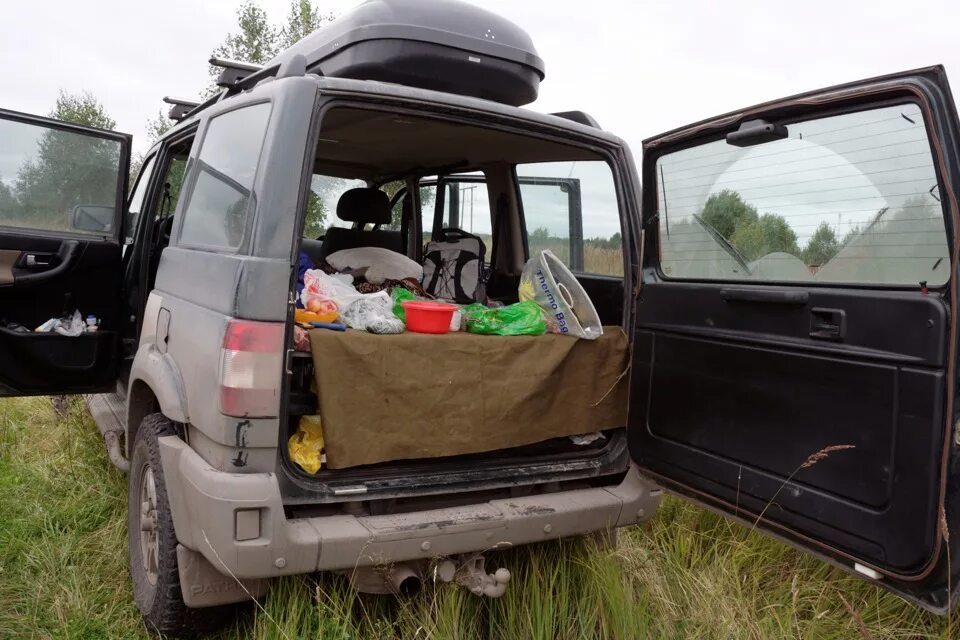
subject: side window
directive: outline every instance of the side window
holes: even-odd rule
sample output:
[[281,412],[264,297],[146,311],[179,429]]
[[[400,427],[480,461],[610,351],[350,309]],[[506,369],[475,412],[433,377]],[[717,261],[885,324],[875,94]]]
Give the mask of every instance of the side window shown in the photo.
[[785,124],[788,137],[752,146],[735,146],[722,139],[663,155],[657,162],[660,263],[666,277],[681,278],[895,285],[944,284],[949,278],[950,262],[938,183],[922,114],[916,104],[902,104]]
[[180,234],[180,244],[232,249],[239,247],[242,241],[251,202],[251,191],[256,173],[270,112],[270,103],[262,103],[228,112],[213,118],[210,122],[203,140],[195,170],[197,174],[189,195]]
[[13,120],[2,119],[0,123],[0,226],[48,231],[68,231],[76,233],[92,233],[100,236],[113,234],[120,182],[127,169],[121,166],[122,147],[119,141],[95,135]]
[[623,246],[618,204],[612,172],[604,161],[579,161],[526,164],[516,166],[530,254],[546,249],[550,250],[573,271],[600,275],[623,276]]
[[[480,237],[485,244],[489,253],[492,243],[492,216],[486,182],[481,172],[467,175],[446,177],[442,179],[443,190],[441,195],[443,199],[441,224],[442,228],[457,228]],[[431,241],[438,195],[438,184],[434,178],[420,186],[421,221],[424,243]]]
[[[419,191],[422,236],[424,243],[431,241],[432,237],[432,231],[435,214],[436,197],[438,188],[434,178],[432,184],[421,184]],[[444,222],[448,222],[448,217],[446,214]]]
[[131,244],[134,240],[134,236],[136,229],[143,207],[147,189],[153,172],[156,156],[154,155],[146,159],[142,165],[138,175],[135,187],[130,197],[127,209],[124,229],[125,237],[125,244]]

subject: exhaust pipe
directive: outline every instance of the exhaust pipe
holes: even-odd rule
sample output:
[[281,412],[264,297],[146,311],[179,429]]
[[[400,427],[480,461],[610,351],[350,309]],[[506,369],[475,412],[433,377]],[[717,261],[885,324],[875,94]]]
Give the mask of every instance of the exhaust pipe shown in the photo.
[[390,567],[360,567],[348,572],[343,572],[349,579],[357,591],[363,593],[386,595],[392,594],[409,597],[417,595],[423,586],[419,575],[410,564],[398,564]]
[[399,565],[392,568],[386,577],[392,593],[408,597],[416,596],[420,592],[422,585],[419,575],[412,570],[408,565]]

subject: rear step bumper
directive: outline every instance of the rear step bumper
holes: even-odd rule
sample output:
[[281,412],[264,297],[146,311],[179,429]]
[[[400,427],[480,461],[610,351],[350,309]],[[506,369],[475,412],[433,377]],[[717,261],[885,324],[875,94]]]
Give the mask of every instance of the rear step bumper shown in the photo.
[[159,440],[164,477],[178,540],[185,547],[200,552],[223,573],[240,578],[262,578],[375,565],[467,553],[577,535],[641,522],[653,516],[660,499],[660,490],[631,468],[620,484],[511,499],[493,500],[471,505],[391,515],[369,516],[338,515],[297,519],[286,519],[276,476],[271,473],[234,474],[216,471],[179,438],[171,436]]

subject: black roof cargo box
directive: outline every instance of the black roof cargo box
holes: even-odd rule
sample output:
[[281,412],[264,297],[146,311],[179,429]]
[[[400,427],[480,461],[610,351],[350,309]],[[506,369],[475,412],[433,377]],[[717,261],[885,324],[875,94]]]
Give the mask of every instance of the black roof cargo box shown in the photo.
[[540,81],[544,78],[544,62],[538,57],[530,36],[515,24],[493,13],[458,0],[369,0],[333,22],[299,41],[268,64],[272,66],[300,53],[307,59],[307,70],[327,76],[381,81],[483,98],[514,106],[528,104],[537,98]]

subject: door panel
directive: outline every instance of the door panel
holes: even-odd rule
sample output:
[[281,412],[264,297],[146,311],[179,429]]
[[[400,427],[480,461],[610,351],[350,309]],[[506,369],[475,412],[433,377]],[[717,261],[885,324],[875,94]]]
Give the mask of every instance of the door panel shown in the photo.
[[[643,286],[636,305],[629,427],[631,452],[641,467],[671,490],[726,512],[853,570],[855,564],[884,577],[881,584],[938,611],[947,607],[949,570],[939,517],[946,497],[948,425],[956,420],[953,407],[956,279],[953,274],[958,176],[956,114],[942,68],[933,68],[839,87],[755,107],[646,141],[643,158],[645,239]],[[952,528],[959,515],[947,509],[946,519]]]
[[[120,306],[121,220],[129,160],[130,136],[0,110],[0,248],[0,372],[0,396],[94,392],[109,389],[115,380],[118,357],[118,315]],[[98,318],[99,330],[71,337],[52,332],[39,333],[34,330],[48,319],[69,316],[75,311]]]
[[[862,559],[904,571],[916,570],[929,557],[939,487],[937,468],[942,440],[945,371],[943,359],[947,311],[942,301],[929,295],[879,292],[852,297],[841,291],[812,290],[806,306],[724,302],[719,285],[699,287],[652,283],[643,289],[644,320],[650,324],[636,333],[634,382],[631,426],[643,415],[640,461],[652,471],[682,478],[750,512],[751,503],[760,513],[787,478],[791,478],[764,516],[805,528],[833,523],[821,533],[828,541],[856,548]],[[848,334],[844,344],[822,343],[808,336],[813,306],[845,310]],[[825,448],[850,445],[854,448],[837,450],[807,469],[797,470],[808,457]],[[697,300],[698,320],[693,322],[683,300]],[[875,320],[878,308],[884,309],[882,324]],[[915,338],[897,345],[902,334]]]

